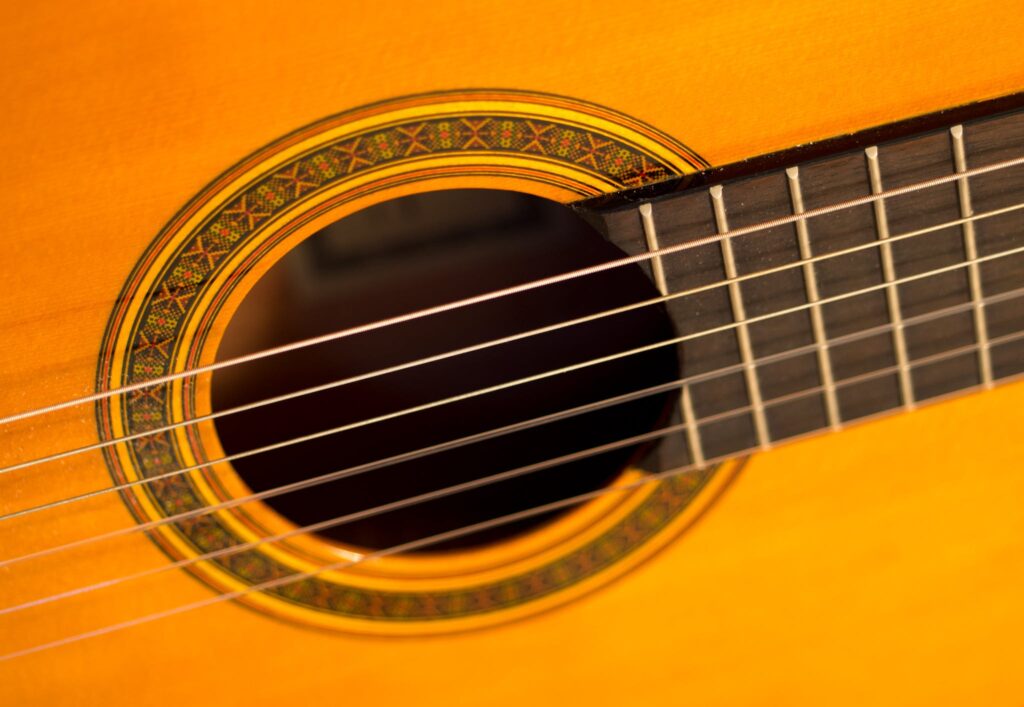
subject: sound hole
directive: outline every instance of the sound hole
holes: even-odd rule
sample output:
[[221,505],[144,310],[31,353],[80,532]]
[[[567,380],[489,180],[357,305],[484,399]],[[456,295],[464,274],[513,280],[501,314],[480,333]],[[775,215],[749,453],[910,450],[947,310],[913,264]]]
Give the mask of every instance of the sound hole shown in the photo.
[[[312,236],[276,263],[248,294],[230,322],[217,356],[222,359],[354,326],[622,257],[622,253],[563,205],[514,192],[483,190],[450,190],[407,197],[377,205],[340,220]],[[348,384],[218,419],[215,424],[227,455],[363,421],[665,340],[674,333],[663,307],[656,305]],[[360,376],[389,367],[656,297],[658,292],[638,265],[623,267],[218,371],[212,379],[213,410],[222,410],[302,389]],[[235,469],[253,490],[260,491],[350,468],[671,381],[679,376],[674,347],[661,348],[381,421],[234,461]],[[641,434],[665,422],[673,395],[660,394],[379,468],[265,500],[272,508],[301,527]],[[382,549],[604,487],[645,450],[634,446],[581,459],[477,489],[319,530],[317,534],[339,544]],[[451,540],[427,550],[473,547],[506,538],[553,519],[554,512]]]

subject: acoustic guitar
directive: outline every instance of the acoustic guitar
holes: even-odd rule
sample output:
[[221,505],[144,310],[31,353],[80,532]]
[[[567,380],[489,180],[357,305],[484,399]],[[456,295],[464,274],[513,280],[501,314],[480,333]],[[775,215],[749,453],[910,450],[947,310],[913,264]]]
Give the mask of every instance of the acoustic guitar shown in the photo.
[[1024,700],[1024,416],[1024,181],[1024,13],[1015,2],[767,3],[315,3],[285,3],[23,3],[9,10],[0,32],[4,227],[0,274],[0,703],[12,705],[226,704],[775,704],[1018,705]]

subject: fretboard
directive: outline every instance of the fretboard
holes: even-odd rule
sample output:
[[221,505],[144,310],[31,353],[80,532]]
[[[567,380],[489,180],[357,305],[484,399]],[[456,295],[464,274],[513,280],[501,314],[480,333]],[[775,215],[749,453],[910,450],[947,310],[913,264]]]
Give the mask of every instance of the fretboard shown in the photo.
[[661,447],[658,468],[703,463],[892,411],[906,409],[960,391],[988,387],[1024,371],[1024,164],[1000,165],[1024,158],[1024,111],[951,122],[905,137],[872,143],[859,135],[844,141],[845,149],[801,161],[773,160],[774,166],[737,177],[725,170],[675,184],[671,193],[613,206],[594,204],[592,214],[612,242],[630,254],[669,251],[644,263],[677,330],[682,383],[674,422],[685,425],[685,434]]

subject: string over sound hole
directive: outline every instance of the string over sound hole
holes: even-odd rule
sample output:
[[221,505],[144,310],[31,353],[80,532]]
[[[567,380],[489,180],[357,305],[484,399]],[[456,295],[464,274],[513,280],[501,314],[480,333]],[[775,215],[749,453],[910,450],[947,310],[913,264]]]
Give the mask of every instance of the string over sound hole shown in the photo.
[[[672,324],[659,304],[563,328],[561,323],[659,296],[641,268],[630,265],[219,371],[213,377],[213,410],[222,410],[311,387],[325,387],[321,391],[216,419],[217,431],[228,455],[337,428],[345,430],[234,461],[235,469],[253,490],[260,491],[342,470],[368,467],[359,473],[265,501],[297,525],[306,526],[649,432],[665,420],[677,395],[655,395],[427,454],[417,451],[674,380],[680,375],[673,346],[561,372],[562,368],[672,338]],[[519,193],[485,190],[450,190],[411,196],[377,205],[332,224],[291,251],[258,282],[232,318],[217,356],[223,359],[437,305],[621,257],[622,253],[565,206]],[[630,446],[405,508],[319,529],[320,535],[336,542],[366,548],[390,547],[606,486],[643,450]],[[479,546],[552,520],[551,513],[456,539],[430,549]],[[549,326],[554,330],[492,346],[483,344]],[[379,465],[380,461],[407,454],[416,458]],[[447,356],[469,346],[478,350]]]

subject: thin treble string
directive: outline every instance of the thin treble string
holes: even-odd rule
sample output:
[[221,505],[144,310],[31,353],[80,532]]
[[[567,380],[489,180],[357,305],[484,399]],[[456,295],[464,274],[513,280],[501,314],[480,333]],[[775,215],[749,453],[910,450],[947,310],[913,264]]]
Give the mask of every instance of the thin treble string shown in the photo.
[[[140,617],[2,655],[1,662],[106,634],[229,600],[240,598],[257,591],[265,591],[320,575],[326,572],[342,570],[367,561],[418,549],[514,522],[582,503],[613,492],[626,492],[669,477],[668,471],[632,483],[582,494],[460,528],[393,546],[354,559],[335,562],[313,570],[286,576],[234,591]],[[679,470],[672,470],[675,474],[684,473]]]
[[[873,241],[840,250],[804,259],[767,269],[672,293],[523,332],[376,370],[194,417],[185,419],[144,431],[122,436],[0,467],[0,475],[26,468],[66,458],[154,435],[295,399],[394,373],[567,328],[737,283],[769,276],[797,268],[871,249],[877,249],[883,245],[883,241]],[[998,216],[1024,209],[1024,203],[950,221],[890,237],[887,242],[892,243],[917,237],[941,230]],[[67,500],[72,501],[91,497],[85,494]],[[167,478],[164,474],[150,479]],[[169,476],[185,472],[173,471]]]
[[755,233],[895,197],[979,175],[1024,164],[1024,156],[935,178],[783,217],[722,233],[712,234],[684,243],[652,250],[485,293],[449,303],[434,306],[356,326],[173,373],[1,417],[0,426],[135,391],[317,345],[489,301],[621,267],[671,255],[710,244]]
[[[88,545],[92,543],[145,531],[174,522],[200,516],[235,507],[250,502],[269,498],[320,485],[380,467],[377,463],[371,462],[363,465],[333,472],[220,502],[212,505],[153,520],[36,551],[0,561],[0,568],[7,566]],[[942,318],[961,311],[966,311],[974,306],[972,302],[936,310],[903,320],[901,327],[910,326]],[[856,341],[893,330],[895,324],[889,323],[869,329],[858,331],[829,341],[830,346]],[[729,367],[681,379],[677,382],[687,384],[710,380],[744,369],[747,364],[739,363]],[[758,365],[791,358],[816,349],[816,344],[780,352],[754,361]],[[985,303],[993,303],[1021,296],[1024,292],[1024,287],[986,298]],[[462,445],[459,439],[446,443],[451,448]],[[916,366],[925,359],[916,359],[910,362]],[[530,425],[530,420],[513,426]],[[405,454],[414,455],[421,453],[414,451]],[[491,434],[486,432],[479,435]]]
[[[485,440],[609,407],[678,389],[686,380],[682,379],[584,405],[443,443],[393,456],[336,472],[358,473],[398,464]],[[299,527],[284,533],[244,544],[232,546],[167,565],[163,565],[137,574],[127,575],[29,602],[25,604],[0,609],[1,615],[86,592],[157,573],[169,568],[186,566],[195,562],[211,559],[269,542],[284,540],[299,534],[316,532],[342,523],[358,519],[349,515]],[[361,510],[360,515],[369,512]]]
[[[220,603],[242,598],[258,592],[266,592],[329,572],[338,571],[388,556],[413,551],[580,504],[616,493],[623,493],[705,468],[707,464],[723,462],[742,454],[756,451],[761,448],[758,446],[707,459],[704,466],[687,465],[660,472],[648,474],[636,481],[579,494],[556,501],[396,545],[351,559],[342,560],[310,570],[289,575],[149,614],[0,655],[0,662],[6,661],[88,639],[94,638]],[[985,389],[984,383],[922,401],[924,405],[937,403],[968,392]],[[820,429],[788,438],[777,444],[788,444],[819,434]],[[890,415],[894,411],[890,410],[860,418],[852,422],[859,424]],[[1003,383],[1024,378],[1024,374],[1017,374],[1000,379]],[[975,345],[971,348],[990,348],[984,345]]]
[[[518,477],[582,458],[662,437],[687,428],[685,423],[623,440],[451,486],[299,527],[283,532],[137,572],[35,599],[0,609],[0,616],[21,611],[176,569],[249,550],[268,543],[283,541],[299,535],[313,533],[404,508]],[[978,344],[966,345],[914,360],[911,365],[922,366],[1024,339],[1024,331],[993,338],[985,346]],[[678,388],[688,383],[685,378],[583,407],[597,409],[614,405]],[[835,381],[833,389],[837,390],[898,372],[901,366],[895,365]],[[819,385],[795,392],[766,399],[762,402],[766,408],[824,392],[829,386]],[[695,424],[705,425],[753,412],[754,406],[747,405],[696,419]],[[578,408],[555,414],[559,419],[580,413]],[[760,448],[759,446],[724,455],[713,462]],[[382,464],[398,463],[393,459],[382,460]],[[863,417],[851,422],[861,422],[871,418]],[[1014,377],[1008,376],[999,380],[1004,382]]]
[[[754,324],[869,293],[886,289],[890,286],[911,282],[976,264],[1024,252],[1024,245],[1017,248],[962,262],[888,282],[849,292],[720,326],[559,368],[373,417],[193,464],[156,475],[90,491],[6,514],[0,516],[0,522],[26,516],[30,514],[167,479],[219,464],[259,455],[385,421],[459,402],[553,377],[702,337],[731,330],[743,325]],[[920,315],[904,321],[904,326],[971,309],[974,303],[964,303]],[[1024,295],[1024,287],[985,298],[993,303]],[[841,343],[836,339],[829,344]],[[762,363],[761,359],[755,359],[755,363]]]

